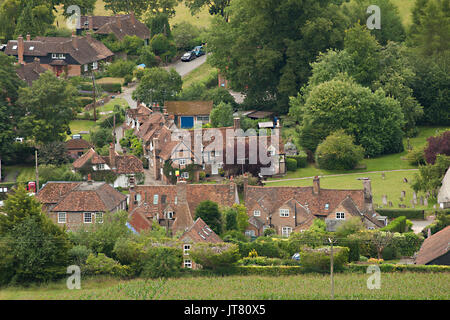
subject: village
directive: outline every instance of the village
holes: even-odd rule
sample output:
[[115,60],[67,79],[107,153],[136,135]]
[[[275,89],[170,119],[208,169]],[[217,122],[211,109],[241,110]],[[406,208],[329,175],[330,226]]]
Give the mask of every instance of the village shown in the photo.
[[[0,30],[1,94],[0,184],[0,300],[16,289],[1,290],[3,286],[65,280],[69,265],[93,282],[111,276],[112,286],[122,279],[189,279],[196,293],[203,277],[239,277],[243,283],[260,277],[304,279],[319,274],[359,277],[370,265],[391,276],[410,273],[425,284],[427,275],[439,274],[443,280],[428,297],[408,289],[408,281],[393,299],[448,299],[450,267],[450,124],[448,120],[448,93],[423,93],[422,81],[431,75],[412,62],[416,54],[437,71],[449,50],[437,47],[432,59],[421,54],[421,25],[402,34],[380,34],[364,25],[349,23],[358,16],[358,0],[337,7],[346,18],[333,24],[345,26],[341,42],[323,44],[303,42],[317,26],[302,30],[304,39],[286,40],[285,56],[301,46],[305,54],[286,58],[284,68],[273,70],[280,62],[276,47],[258,40],[256,50],[248,38],[239,38],[241,25],[218,9],[213,22],[194,24],[198,12],[188,6],[191,1],[145,15],[152,1],[130,9],[112,1],[91,1],[93,8],[82,8],[70,25],[65,4],[58,7],[58,28],[51,24],[42,32],[17,23],[15,32]],[[245,287],[242,292],[210,293],[214,299],[261,299],[259,293]],[[388,0],[378,3],[389,16],[386,23],[392,28],[401,24],[397,7]],[[371,290],[360,293],[367,299],[390,299],[385,286],[378,297]],[[171,290],[178,293],[168,299],[210,299],[201,292],[197,296]],[[310,299],[305,292],[279,295],[289,299]],[[414,40],[414,51],[402,42],[407,36]],[[353,298],[350,290],[336,293],[342,299]],[[188,11],[186,20],[174,22],[182,10]],[[248,8],[232,11],[238,21]],[[320,292],[316,297],[329,299],[329,292]],[[0,1],[0,17],[8,1]],[[31,8],[25,5],[21,22]],[[230,28],[227,36],[218,26]],[[377,67],[361,61],[377,61]],[[439,69],[434,83],[441,81]],[[294,59],[311,59],[306,64]],[[310,19],[326,19],[318,14]],[[19,244],[34,242],[25,248]],[[273,82],[279,71],[281,78]],[[242,55],[233,51],[242,48]]]

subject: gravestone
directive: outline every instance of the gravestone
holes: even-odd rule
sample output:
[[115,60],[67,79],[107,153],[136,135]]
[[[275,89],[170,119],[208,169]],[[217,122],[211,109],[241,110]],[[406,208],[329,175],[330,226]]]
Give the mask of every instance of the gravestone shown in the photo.
[[388,203],[387,196],[387,195],[383,195],[382,198],[382,202],[385,207]]
[[410,201],[412,208],[415,208],[415,205],[414,200],[412,200]]
[[406,183],[408,183],[408,181],[406,177],[404,179],[403,177],[403,182]]
[[393,205],[392,201],[389,201],[389,207],[393,207]]
[[420,205],[422,205],[423,207],[424,203],[424,198],[422,195],[420,198]]
[[428,207],[428,198],[425,198],[424,201],[424,206]]
[[417,200],[417,196],[416,192],[413,192],[413,201],[416,206],[418,204]]
[[401,191],[401,197],[404,198],[405,198],[406,194],[406,192],[405,191]]

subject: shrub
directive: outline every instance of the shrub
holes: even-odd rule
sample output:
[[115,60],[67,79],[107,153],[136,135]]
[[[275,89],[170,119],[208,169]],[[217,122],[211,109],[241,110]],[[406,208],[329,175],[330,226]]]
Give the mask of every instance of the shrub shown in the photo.
[[251,265],[266,266],[298,266],[300,265],[299,261],[290,259],[269,258],[265,257],[247,257],[240,260],[239,259],[239,264],[242,265],[247,266]]
[[424,210],[414,209],[379,209],[375,210],[381,215],[383,216],[387,216],[389,218],[396,218],[401,216],[405,216],[408,219],[424,219]]
[[[102,83],[102,88],[106,91],[111,93],[122,92],[121,84],[119,83]],[[128,75],[124,75],[125,78]],[[132,77],[132,74],[131,75]]]
[[359,161],[363,160],[364,154],[364,149],[360,146],[354,144],[354,138],[344,133],[344,131],[340,130],[327,137],[318,147],[316,153],[316,162],[319,166],[321,168],[329,170],[350,170],[355,168]]
[[424,165],[425,163],[424,148],[413,148],[415,149],[410,150],[407,155],[406,158],[411,165],[416,165],[416,166],[420,165]]
[[307,155],[304,151],[300,150],[298,155],[294,156],[288,156],[287,158],[295,159],[297,162],[297,168],[302,168],[306,167],[308,163],[307,160],[308,156]]
[[273,240],[260,237],[255,241],[247,243],[239,243],[239,253],[244,257],[248,256],[252,250],[256,250],[259,256],[263,256],[271,258],[290,258],[291,255],[285,250],[279,247],[278,242],[273,241]]
[[100,253],[97,255],[91,253],[88,257],[83,271],[87,274],[92,275],[108,275],[121,277],[128,276],[130,270],[128,266],[122,266],[121,264],[102,253]]
[[180,248],[170,247],[166,247],[153,247],[147,250],[144,255],[141,276],[149,278],[163,278],[177,276],[181,270],[182,262],[182,251]]
[[397,232],[401,233],[409,231],[407,228],[407,220],[405,216],[401,216],[393,220],[386,226],[380,229],[382,231]]
[[276,234],[276,230],[273,228],[266,228],[268,229],[264,230],[264,236],[267,237],[271,236]]
[[[136,65],[133,61],[119,59],[111,63],[107,68],[107,72],[109,76],[121,78],[126,76],[127,75],[132,75]],[[105,90],[111,92],[115,92],[113,91],[109,91],[102,83],[102,86]]]
[[450,130],[447,130],[440,135],[435,137],[429,137],[427,140],[427,145],[424,151],[424,155],[425,159],[428,164],[435,164],[437,154],[442,154],[450,157]]
[[[410,265],[404,264],[380,264],[379,267],[381,272],[409,272],[432,273],[436,273],[443,272],[445,273],[450,272],[450,266],[438,265],[420,265],[408,264]],[[354,264],[349,264],[346,269],[350,272],[355,272],[366,273],[368,265]]]
[[368,260],[368,258],[364,256],[360,256],[359,259],[359,261],[363,262],[367,262]]
[[450,210],[445,210],[447,211],[438,211],[434,214],[436,214],[436,218],[435,222],[429,225],[422,230],[423,237],[427,237],[428,233],[428,229],[431,229],[431,235],[435,234],[449,225],[450,225]]
[[237,245],[229,243],[220,244],[202,243],[198,243],[193,246],[190,252],[192,259],[197,263],[201,265],[206,269],[220,269],[232,266],[238,261],[240,257],[239,253],[239,249]]
[[83,266],[86,262],[88,258],[92,253],[90,249],[85,246],[81,245],[79,245],[72,247],[68,252],[69,258],[72,264],[79,266]]
[[[301,265],[305,272],[312,272],[327,273],[330,271],[331,257],[331,252],[330,247],[324,247],[316,249],[303,248],[300,253],[300,261]],[[336,271],[340,271],[344,270],[344,267],[348,262],[349,249],[345,247],[339,247],[337,246],[333,248],[333,269]]]
[[287,171],[296,171],[297,167],[297,162],[296,160],[291,158],[287,158],[286,161],[286,165]]

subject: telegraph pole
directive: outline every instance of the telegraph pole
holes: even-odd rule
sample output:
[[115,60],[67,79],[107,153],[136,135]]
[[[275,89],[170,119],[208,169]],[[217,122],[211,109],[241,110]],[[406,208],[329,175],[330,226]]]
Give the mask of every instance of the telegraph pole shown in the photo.
[[36,181],[36,192],[35,192],[37,196],[39,189],[39,180],[38,163],[38,153],[36,149],[35,151],[35,165]]
[[95,82],[95,77],[93,69],[92,72],[92,76],[93,92],[93,104],[94,118],[94,122],[98,121],[97,120],[96,109],[96,94],[95,89],[96,91]]
[[334,268],[333,262],[334,264],[333,257],[333,241],[330,237],[329,240],[329,241],[331,245],[331,251],[330,262],[330,266],[331,284],[331,299],[334,300],[334,281],[333,266]]

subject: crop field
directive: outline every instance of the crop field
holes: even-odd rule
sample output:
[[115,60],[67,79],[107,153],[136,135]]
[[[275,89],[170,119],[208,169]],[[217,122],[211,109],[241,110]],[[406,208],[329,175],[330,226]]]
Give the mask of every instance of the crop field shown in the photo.
[[[330,299],[330,275],[309,274],[298,276],[264,277],[256,276],[208,277],[177,278],[152,280],[140,280],[122,281],[111,279],[93,279],[82,282],[80,290],[68,290],[63,282],[46,286],[26,288],[7,288],[0,290],[0,299],[53,300],[76,299],[101,300],[140,299],[157,300],[276,300]],[[417,273],[387,273],[381,275],[381,284],[380,289],[367,289],[368,274],[335,274],[335,299],[394,300],[433,299],[450,300],[450,273],[431,273],[427,274]]]

